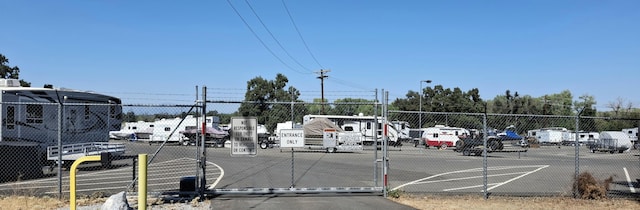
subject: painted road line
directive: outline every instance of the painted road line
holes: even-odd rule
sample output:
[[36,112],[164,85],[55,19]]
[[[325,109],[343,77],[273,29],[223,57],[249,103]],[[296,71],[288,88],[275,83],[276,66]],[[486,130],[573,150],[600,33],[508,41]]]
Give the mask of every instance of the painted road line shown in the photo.
[[[442,191],[450,191],[461,190],[475,188],[479,188],[485,186],[483,185],[474,185],[476,186],[471,186],[455,188],[445,189]],[[497,183],[493,183],[495,184],[486,184],[489,186],[497,185]]]
[[549,167],[549,165],[545,165],[537,169],[521,175],[517,177],[511,179],[505,182],[503,182],[492,187],[488,188],[487,187],[487,191],[491,190],[498,187],[513,181],[521,178],[528,175],[536,172],[545,168]]
[[[439,180],[427,181],[415,183],[416,184],[425,184],[442,182],[455,181],[473,179],[481,178],[484,176],[470,176],[472,177],[467,177],[455,178]],[[512,172],[514,173],[498,174],[494,174],[486,176],[488,177],[492,177],[505,176],[519,174],[523,174],[527,172]]]
[[[424,181],[427,180],[446,175],[459,173],[478,172],[483,171],[483,168],[471,168],[473,169],[468,169],[455,171],[447,172],[434,175],[424,178],[416,180],[400,185],[399,186],[392,189],[390,190],[397,190],[402,188],[406,186],[416,184]],[[532,165],[530,166],[504,166],[488,167],[487,169],[488,171],[499,170],[504,170],[522,168],[526,168],[547,167],[550,165]]]
[[624,173],[625,173],[628,185],[631,192],[632,193],[636,193],[636,192],[635,188],[634,188],[632,183],[627,169],[625,168],[627,167],[623,167]]

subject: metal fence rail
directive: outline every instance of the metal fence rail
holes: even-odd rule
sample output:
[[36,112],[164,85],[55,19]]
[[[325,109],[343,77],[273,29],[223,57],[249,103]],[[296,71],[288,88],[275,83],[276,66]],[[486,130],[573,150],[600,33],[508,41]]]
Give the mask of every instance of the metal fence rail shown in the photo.
[[[573,116],[526,115],[479,113],[450,113],[389,110],[387,96],[372,95],[368,100],[342,102],[312,103],[294,100],[274,102],[217,100],[207,97],[203,88],[203,95],[192,104],[169,105],[131,104],[118,105],[121,111],[117,116],[96,120],[90,118],[92,112],[110,111],[109,104],[67,104],[63,106],[57,103],[11,103],[15,108],[3,110],[3,124],[0,160],[8,173],[0,185],[0,194],[8,194],[67,195],[69,186],[67,165],[55,161],[57,155],[69,156],[76,151],[88,151],[86,129],[99,127],[104,133],[96,144],[119,145],[117,157],[134,157],[140,154],[151,154],[148,163],[148,194],[185,196],[225,194],[350,193],[387,193],[391,191],[436,194],[480,194],[487,198],[491,195],[544,196],[578,196],[573,181],[585,171],[602,181],[610,178],[608,194],[612,196],[636,196],[640,174],[640,155],[635,142],[608,132],[613,125],[639,120]],[[124,191],[135,193],[137,171],[135,161],[125,158],[112,157],[111,164],[88,164],[80,166],[77,194],[91,195],[98,192],[108,194]],[[359,133],[367,143],[356,144],[360,149],[341,150],[322,144],[329,137],[327,129],[305,138],[305,146],[292,148],[280,148],[279,135],[282,129],[303,129],[317,115],[328,117],[335,127],[325,126],[339,132]],[[233,131],[230,119],[254,116],[261,131],[257,135],[258,145],[264,143],[265,147],[256,149],[256,155],[234,157],[232,149]],[[41,125],[48,133],[41,133],[19,125]],[[27,138],[48,139],[42,144],[19,140]],[[77,150],[63,149],[72,145],[81,145]],[[117,120],[120,126],[114,129],[112,120]],[[219,110],[237,110],[231,113],[220,113]],[[329,114],[323,111],[325,107],[331,107]],[[58,146],[59,141],[69,142]],[[6,119],[11,113],[15,117]]]

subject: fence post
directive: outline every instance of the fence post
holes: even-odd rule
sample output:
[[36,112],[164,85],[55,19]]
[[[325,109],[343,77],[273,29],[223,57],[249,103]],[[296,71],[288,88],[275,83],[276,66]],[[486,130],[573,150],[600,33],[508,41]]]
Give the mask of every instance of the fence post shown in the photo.
[[580,112],[576,114],[575,127],[575,143],[574,141],[575,149],[575,164],[574,185],[573,190],[574,188],[573,196],[574,198],[578,198],[579,194],[577,186],[577,182],[580,171],[579,152],[579,132],[580,128],[579,125],[580,116]]
[[483,128],[484,132],[483,137],[483,170],[482,174],[483,178],[483,196],[485,200],[488,199],[488,175],[487,170],[488,165],[487,160],[487,139],[488,137],[487,120],[486,103],[485,105],[485,112],[483,116]]
[[[374,150],[374,169],[373,173],[374,177],[373,176],[374,182],[374,187],[378,187],[378,165],[379,159],[378,161],[377,144],[377,126],[373,126]],[[378,112],[377,114],[378,108],[378,92],[376,88],[375,92],[374,107],[373,109],[374,113],[374,119],[378,120]]]

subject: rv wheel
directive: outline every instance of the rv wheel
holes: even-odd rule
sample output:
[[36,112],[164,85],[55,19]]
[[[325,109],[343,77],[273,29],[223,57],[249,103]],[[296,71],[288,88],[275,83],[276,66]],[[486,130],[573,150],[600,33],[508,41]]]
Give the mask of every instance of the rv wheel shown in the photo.
[[269,145],[268,144],[267,142],[263,141],[260,143],[260,148],[263,149],[267,149]]
[[447,148],[447,144],[445,143],[443,143],[440,147],[441,150],[446,150]]
[[336,148],[332,147],[331,148],[327,148],[327,152],[329,153],[333,153],[336,152]]
[[191,143],[187,140],[180,140],[180,142],[183,146],[187,146]]
[[463,155],[466,156],[470,156],[471,154],[472,153],[468,150],[463,150]]

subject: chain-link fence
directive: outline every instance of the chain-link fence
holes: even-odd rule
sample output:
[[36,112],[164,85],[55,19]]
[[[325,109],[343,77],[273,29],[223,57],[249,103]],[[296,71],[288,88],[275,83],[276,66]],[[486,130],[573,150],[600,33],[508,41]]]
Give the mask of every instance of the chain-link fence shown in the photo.
[[490,194],[503,195],[538,196],[570,196],[587,194],[578,186],[574,186],[576,178],[593,177],[609,196],[634,196],[638,185],[640,159],[637,148],[637,128],[611,130],[612,125],[634,125],[635,119],[619,119],[588,117],[492,114],[452,113],[423,113],[421,118],[417,112],[390,111],[391,119],[399,119],[419,123],[419,118],[423,120],[423,129],[413,129],[412,141],[415,147],[411,149],[404,149],[402,153],[392,153],[389,157],[392,161],[390,173],[391,189],[417,193],[462,194],[483,193],[486,197]]
[[[77,193],[88,195],[99,193],[110,194],[122,191],[136,192],[137,176],[137,154],[149,154],[147,179],[148,191],[153,194],[190,195],[201,193],[220,194],[314,193],[329,192],[386,192],[393,190],[415,193],[454,194],[495,194],[528,196],[551,195],[573,196],[580,193],[573,181],[585,172],[607,186],[609,195],[624,196],[635,195],[640,175],[636,127],[638,120],[571,116],[512,115],[471,113],[446,113],[387,110],[387,102],[379,103],[375,95],[369,100],[349,100],[327,103],[310,103],[297,100],[276,102],[215,100],[204,95],[207,100],[195,100],[194,104],[174,105],[124,105],[117,103],[66,103],[2,102],[2,150],[3,182],[0,187],[3,194],[43,194],[65,196],[69,191],[69,167],[71,162],[81,156],[109,153],[106,161],[82,164],[79,168]],[[232,118],[255,117],[256,144],[253,155],[234,155],[234,136]],[[292,146],[280,141],[282,130],[304,130],[304,144]],[[326,119],[329,124],[319,124]]]

